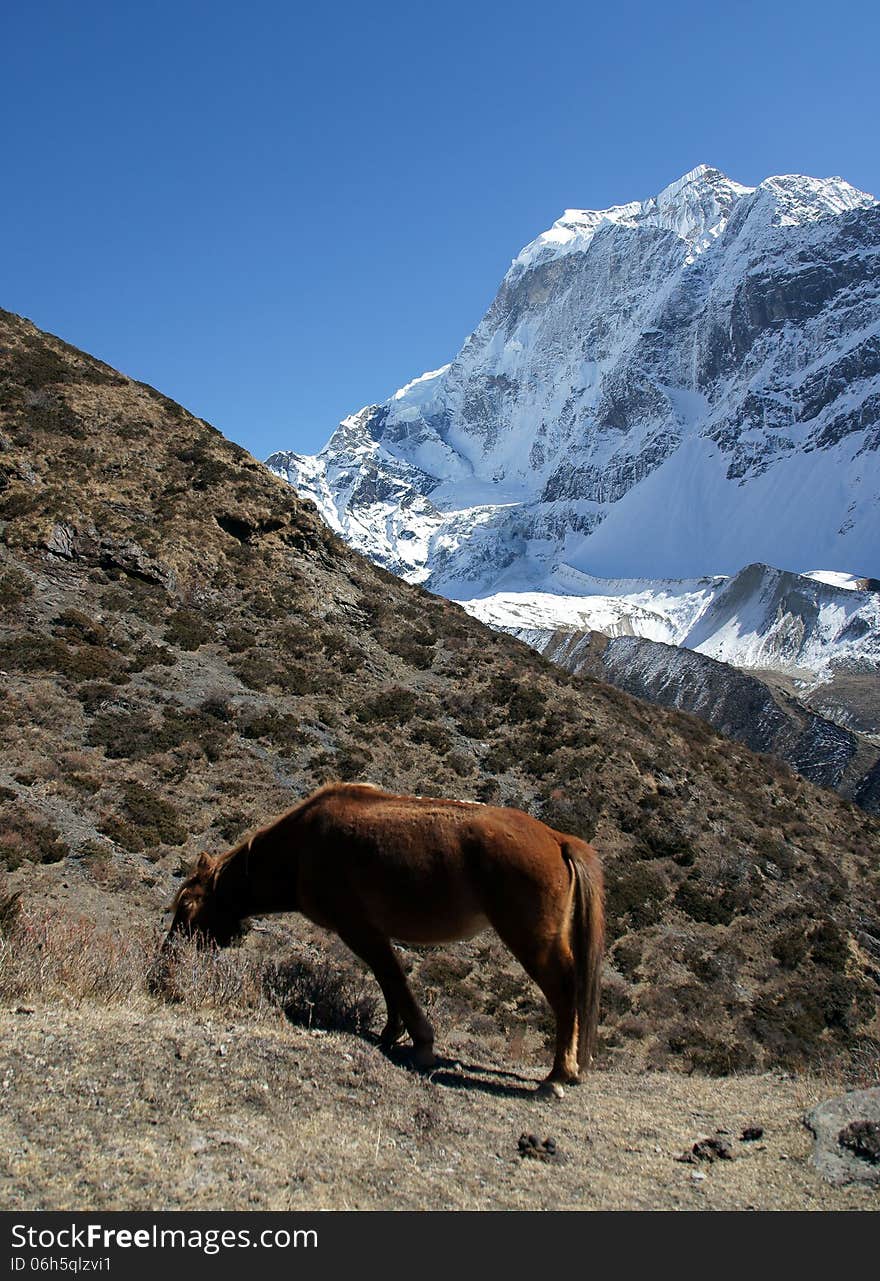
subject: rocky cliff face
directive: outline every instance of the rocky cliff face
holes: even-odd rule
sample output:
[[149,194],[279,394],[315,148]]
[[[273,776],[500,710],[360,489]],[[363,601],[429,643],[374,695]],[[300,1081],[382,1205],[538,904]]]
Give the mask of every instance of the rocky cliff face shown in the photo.
[[458,598],[544,587],[560,563],[597,575],[678,578],[734,572],[755,561],[801,571],[819,567],[880,575],[880,320],[880,206],[841,180],[781,175],[749,189],[702,165],[651,199],[600,211],[570,210],[515,259],[486,315],[452,363],[343,421],[319,455],[309,458],[282,451],[268,465],[314,499],[328,522],[357,548],[402,576]]
[[742,743],[756,752],[773,754],[814,783],[835,788],[870,811],[880,813],[880,745],[805,707],[799,699],[763,679],[700,653],[635,636],[608,637],[596,632],[547,632],[529,639],[545,656],[575,674],[586,674],[610,683],[632,695],[697,715],[723,734]]

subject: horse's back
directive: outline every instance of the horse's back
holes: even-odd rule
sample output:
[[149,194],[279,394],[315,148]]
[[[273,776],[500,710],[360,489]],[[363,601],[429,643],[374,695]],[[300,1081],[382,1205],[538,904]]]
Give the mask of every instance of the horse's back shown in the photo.
[[556,832],[521,811],[431,798],[397,796],[370,788],[344,786],[326,790],[304,815],[299,853],[301,903],[311,918],[338,928],[338,914],[352,912],[368,919],[389,936],[410,942],[440,942],[474,935],[502,910],[525,911],[531,906],[540,913],[543,900],[566,894],[570,879]]

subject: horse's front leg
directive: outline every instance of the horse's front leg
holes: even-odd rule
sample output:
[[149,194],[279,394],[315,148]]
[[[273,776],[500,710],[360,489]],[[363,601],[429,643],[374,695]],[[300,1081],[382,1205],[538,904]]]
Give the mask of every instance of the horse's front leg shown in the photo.
[[433,1048],[434,1032],[411,990],[399,961],[389,940],[377,932],[365,930],[361,927],[337,927],[337,932],[347,946],[369,966],[378,981],[386,1002],[388,1018],[380,1038],[382,1049],[389,1049],[397,1042],[405,1026],[413,1041],[413,1061],[419,1068],[431,1068],[437,1063]]

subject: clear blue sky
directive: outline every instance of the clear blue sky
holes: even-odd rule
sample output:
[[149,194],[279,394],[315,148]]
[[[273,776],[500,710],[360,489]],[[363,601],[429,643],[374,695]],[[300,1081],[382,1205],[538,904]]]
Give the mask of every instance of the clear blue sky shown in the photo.
[[339,418],[451,358],[484,311],[513,255],[568,207],[602,207],[653,193],[704,160],[749,185],[772,173],[840,174],[861,188],[880,194],[878,57],[880,5],[852,0],[708,4],[680,0],[500,2],[310,4],[262,0],[242,2],[43,0],[6,6],[0,24],[0,103],[3,199],[0,203],[0,303],[176,398],[261,457],[277,447],[319,448]]

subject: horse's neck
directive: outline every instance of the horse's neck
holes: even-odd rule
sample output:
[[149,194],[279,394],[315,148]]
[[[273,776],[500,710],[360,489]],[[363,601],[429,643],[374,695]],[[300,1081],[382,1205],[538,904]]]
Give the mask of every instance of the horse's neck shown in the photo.
[[280,835],[273,827],[260,832],[231,852],[225,861],[218,880],[218,887],[224,899],[238,914],[240,918],[275,911],[295,911],[296,867],[292,849],[287,848],[290,842],[281,843]]

